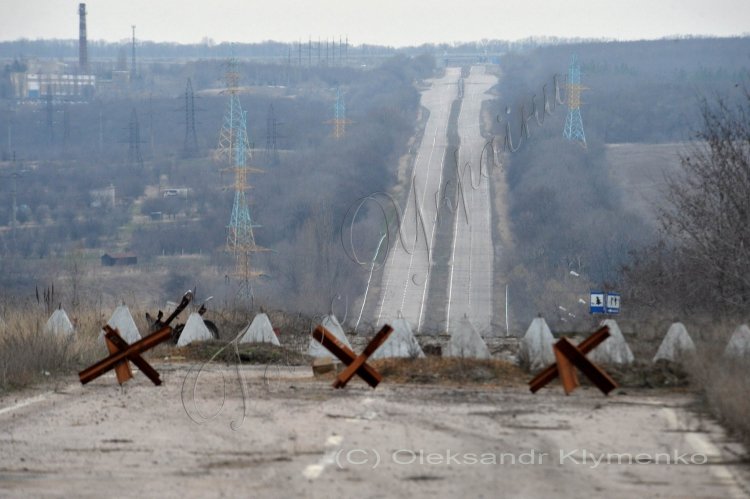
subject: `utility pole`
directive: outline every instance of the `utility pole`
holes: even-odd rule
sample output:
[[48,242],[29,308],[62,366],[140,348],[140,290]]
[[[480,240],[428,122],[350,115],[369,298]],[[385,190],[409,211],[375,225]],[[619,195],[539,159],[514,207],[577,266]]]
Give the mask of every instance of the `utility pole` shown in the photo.
[[16,156],[14,151],[12,160],[13,162],[12,172],[6,175],[11,178],[11,192],[12,202],[10,226],[11,224],[11,242],[12,246],[11,251],[15,254],[16,248],[17,216],[18,211],[17,208],[17,184],[18,178],[22,176],[28,170],[20,169],[16,163]]
[[153,113],[153,104],[152,93],[149,93],[149,99],[148,103],[149,113],[149,135],[150,151],[153,158],[155,152],[154,139]]
[[54,143],[54,114],[53,97],[51,91],[51,85],[48,84],[47,88],[47,92],[45,97],[46,105],[45,107],[46,111],[46,123],[47,137],[49,145],[52,146]]
[[11,220],[13,252],[15,252],[16,246],[16,236],[17,214],[17,179],[20,174],[18,172],[14,172],[11,174],[12,180],[12,216]]
[[66,103],[63,107],[63,148],[66,149],[69,143],[70,135],[70,118],[69,107]]
[[99,103],[99,134],[98,138],[99,146],[99,154],[101,155],[103,152],[104,133],[103,128],[103,114],[101,100]]

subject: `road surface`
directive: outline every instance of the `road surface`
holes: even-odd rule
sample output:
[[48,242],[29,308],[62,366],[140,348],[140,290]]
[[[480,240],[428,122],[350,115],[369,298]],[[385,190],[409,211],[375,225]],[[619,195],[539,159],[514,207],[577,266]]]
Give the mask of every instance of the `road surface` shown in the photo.
[[491,97],[486,92],[497,82],[494,76],[486,74],[484,66],[473,66],[468,77],[464,79],[462,104],[458,120],[458,132],[460,143],[458,162],[460,173],[459,203],[455,214],[446,315],[447,332],[452,332],[466,316],[481,336],[492,335],[491,329],[493,288],[493,252],[490,183],[488,177],[492,173],[484,163],[480,173],[480,157],[487,141],[481,136],[481,103]]
[[447,68],[444,77],[431,81],[431,87],[422,93],[421,104],[429,110],[429,116],[415,160],[406,203],[402,210],[401,231],[403,238],[394,242],[383,273],[379,302],[376,312],[376,325],[391,322],[401,315],[408,320],[415,332],[419,332],[425,317],[425,305],[431,270],[431,262],[436,226],[436,196],[442,184],[444,162],[447,143],[447,128],[452,104],[458,93],[457,83],[460,76],[460,68]]
[[[689,394],[648,391],[614,392],[609,398],[586,386],[566,398],[557,384],[532,395],[524,386],[505,388],[382,384],[374,391],[356,379],[343,390],[332,390],[330,382],[297,376],[279,380],[267,388],[255,367],[241,368],[247,383],[247,417],[242,420],[242,395],[233,366],[208,366],[194,395],[190,383],[184,401],[180,391],[188,366],[156,363],[165,384],[156,388],[139,372],[121,391],[111,373],[83,387],[70,375],[42,387],[0,398],[0,497],[172,497],[176,498],[249,497],[501,497],[518,498],[746,497],[748,464],[739,455],[739,448],[710,421],[687,410],[693,400]],[[207,416],[222,410],[214,419],[200,419],[192,402]],[[186,406],[201,425],[187,417]]]

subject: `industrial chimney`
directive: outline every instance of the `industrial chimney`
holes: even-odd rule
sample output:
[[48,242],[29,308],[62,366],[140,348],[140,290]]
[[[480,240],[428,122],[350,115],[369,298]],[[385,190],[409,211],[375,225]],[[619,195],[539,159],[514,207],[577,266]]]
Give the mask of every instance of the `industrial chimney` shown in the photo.
[[87,36],[86,29],[86,7],[85,3],[80,3],[79,6],[79,68],[81,74],[88,74]]

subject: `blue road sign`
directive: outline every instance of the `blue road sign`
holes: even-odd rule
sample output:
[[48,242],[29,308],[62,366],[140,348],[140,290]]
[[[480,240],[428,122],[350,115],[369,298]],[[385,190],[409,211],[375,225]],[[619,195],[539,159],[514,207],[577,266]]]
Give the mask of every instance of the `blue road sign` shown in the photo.
[[606,312],[609,314],[619,314],[620,312],[621,297],[619,293],[609,292],[606,297]]
[[598,291],[591,291],[590,296],[590,314],[600,314],[605,313],[605,293]]

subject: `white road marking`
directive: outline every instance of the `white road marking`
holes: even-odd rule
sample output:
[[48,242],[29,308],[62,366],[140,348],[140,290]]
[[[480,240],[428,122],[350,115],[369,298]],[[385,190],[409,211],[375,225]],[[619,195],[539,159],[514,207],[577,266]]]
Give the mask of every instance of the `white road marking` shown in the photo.
[[[675,411],[670,408],[664,408],[662,411],[670,429],[686,431],[685,436],[685,442],[698,453],[707,457],[709,461],[722,459],[722,454],[719,448],[708,439],[703,433],[695,432],[690,432],[688,427],[682,422]],[[711,473],[718,479],[728,487],[728,497],[737,498],[744,498],[746,496],[733,473],[724,465],[717,464],[710,466]]]
[[309,480],[315,480],[320,476],[327,467],[335,463],[335,456],[343,441],[343,436],[339,435],[331,435],[326,439],[325,446],[327,451],[317,463],[309,465],[302,472],[303,476]]
[[45,395],[42,394],[22,401],[12,406],[0,409],[0,415],[11,412],[18,409],[40,402],[46,399]]

